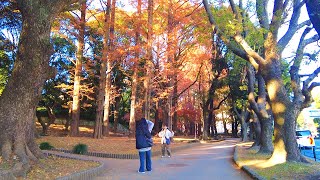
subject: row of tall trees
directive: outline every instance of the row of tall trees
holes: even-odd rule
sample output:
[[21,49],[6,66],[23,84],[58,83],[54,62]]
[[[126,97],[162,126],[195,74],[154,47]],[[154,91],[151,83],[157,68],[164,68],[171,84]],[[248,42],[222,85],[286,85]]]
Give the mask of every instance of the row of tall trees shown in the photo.
[[[14,170],[18,176],[27,172],[31,161],[35,161],[42,156],[34,140],[34,120],[36,116],[45,128],[63,113],[66,119],[66,130],[70,124],[70,136],[79,136],[80,118],[89,113],[95,124],[93,138],[100,138],[109,135],[110,120],[113,120],[113,131],[117,131],[117,124],[126,119],[130,132],[129,136],[134,136],[136,118],[144,117],[154,119],[156,132],[160,123],[168,123],[170,128],[178,132],[187,126],[187,132],[202,130],[202,138],[207,139],[217,134],[216,121],[220,119],[232,121],[232,132],[236,135],[238,123],[241,124],[243,141],[247,138],[248,119],[253,122],[250,131],[255,133],[255,146],[259,147],[261,152],[274,153],[271,159],[283,162],[287,160],[303,161],[295,141],[295,122],[300,111],[312,101],[310,91],[320,84],[312,82],[319,72],[319,68],[308,74],[298,74],[304,59],[314,60],[318,57],[316,52],[305,53],[306,46],[317,41],[320,37],[305,26],[312,24],[309,19],[300,23],[301,8],[305,6],[305,1],[295,0],[291,2],[287,1],[275,0],[271,18],[265,1],[256,1],[252,11],[249,3],[245,4],[240,0],[238,4],[230,0],[227,6],[223,3],[209,4],[207,0],[200,1],[168,0],[129,1],[126,8],[117,0],[95,1],[22,1],[18,0],[2,2],[1,28],[8,34],[14,34],[11,39],[2,33],[1,38],[7,44],[0,44],[1,59],[0,70],[0,83],[5,87],[0,98],[0,128],[5,130],[0,137],[1,156],[5,159],[10,159],[16,154],[20,159]],[[291,62],[287,63],[281,55],[298,30],[303,31]],[[43,118],[36,113],[36,106],[44,106],[50,120],[47,124],[41,122]],[[288,20],[289,27],[281,38],[279,36],[280,28]],[[251,14],[256,14],[256,21],[252,22]],[[20,43],[15,45],[13,39],[18,37]],[[16,29],[17,34],[11,33],[11,29]],[[276,139],[272,143],[272,134]]]
[[[306,36],[310,31],[310,28],[306,27],[310,23],[309,19],[303,22],[298,21],[301,13],[301,9],[305,2],[297,0],[290,3],[287,1],[274,1],[272,15],[268,16],[268,5],[266,1],[256,1],[255,11],[259,25],[255,30],[260,31],[260,44],[256,40],[254,45],[250,40],[248,35],[251,21],[248,18],[249,14],[242,8],[242,0],[237,6],[233,0],[229,0],[231,11],[232,9],[232,20],[229,21],[232,28],[226,30],[224,25],[220,24],[217,19],[213,14],[207,0],[203,1],[210,22],[212,26],[212,30],[218,34],[231,51],[252,64],[247,66],[248,78],[248,90],[249,94],[248,99],[249,103],[248,107],[254,111],[253,121],[259,123],[255,123],[256,134],[262,136],[257,136],[260,140],[255,142],[266,147],[263,151],[272,151],[271,145],[272,129],[274,134],[274,149],[270,161],[278,163],[288,160],[293,161],[304,161],[298,149],[295,138],[296,119],[302,108],[310,104],[310,91],[319,83],[312,83],[312,80],[319,74],[318,69],[307,75],[309,77],[303,83],[303,87],[301,87],[301,75],[299,75],[299,69],[304,55],[303,53],[306,46],[311,43],[316,42],[319,38],[318,34],[310,37]],[[293,93],[291,97],[283,79],[282,52],[299,29],[305,30],[300,37],[300,42],[290,67],[290,72],[291,89]],[[280,39],[278,35],[281,27],[287,19],[289,22],[289,27],[284,35]],[[257,76],[258,84],[258,89],[257,98],[254,92],[254,76]],[[247,116],[245,112],[247,107],[243,106],[243,113],[237,115],[244,120]],[[292,12],[291,17],[287,15],[288,8],[292,8]],[[274,129],[272,126],[271,119],[273,119]]]

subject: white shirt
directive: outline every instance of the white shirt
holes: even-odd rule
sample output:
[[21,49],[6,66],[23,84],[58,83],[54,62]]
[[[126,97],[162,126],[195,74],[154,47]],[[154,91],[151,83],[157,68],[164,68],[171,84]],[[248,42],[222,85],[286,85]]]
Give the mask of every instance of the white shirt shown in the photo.
[[161,131],[160,131],[158,135],[160,138],[161,136],[161,144],[165,144],[166,142],[166,138],[169,138],[174,136],[174,132],[169,131],[171,130],[166,129]]

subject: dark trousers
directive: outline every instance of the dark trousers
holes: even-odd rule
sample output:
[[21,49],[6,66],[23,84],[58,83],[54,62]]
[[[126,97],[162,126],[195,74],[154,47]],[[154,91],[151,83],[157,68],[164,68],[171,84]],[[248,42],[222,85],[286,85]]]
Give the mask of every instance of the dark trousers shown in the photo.
[[167,152],[168,156],[172,156],[171,155],[170,145],[168,145],[165,143],[161,145],[162,156],[165,156],[165,152]]
[[152,170],[151,166],[152,168],[151,154],[151,150],[143,152],[139,152],[140,161],[140,165],[139,172],[145,172],[145,161],[146,163],[146,169],[147,171],[151,171]]

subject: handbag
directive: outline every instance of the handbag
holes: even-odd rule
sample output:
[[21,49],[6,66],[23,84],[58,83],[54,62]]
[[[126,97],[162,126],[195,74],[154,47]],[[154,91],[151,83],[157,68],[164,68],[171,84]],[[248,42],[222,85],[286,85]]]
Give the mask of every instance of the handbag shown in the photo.
[[171,142],[170,138],[166,138],[165,136],[166,142],[166,143],[168,146]]

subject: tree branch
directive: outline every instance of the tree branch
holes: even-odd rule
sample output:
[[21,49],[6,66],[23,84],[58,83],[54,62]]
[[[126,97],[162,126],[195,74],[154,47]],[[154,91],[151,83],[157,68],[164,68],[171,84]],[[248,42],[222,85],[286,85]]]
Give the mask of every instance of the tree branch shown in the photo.
[[197,82],[200,75],[201,69],[203,65],[203,63],[202,63],[199,69],[198,73],[194,82],[192,83],[186,88],[182,91],[176,96],[173,98],[178,98],[179,97],[187,90]]
[[270,32],[271,32],[274,39],[277,39],[278,30],[279,30],[281,23],[284,10],[284,5],[282,1],[284,0],[275,0],[274,3],[273,14],[270,26]]
[[267,5],[268,1],[264,0],[256,0],[256,6],[257,16],[261,27],[265,29],[269,29],[269,20],[267,10]]
[[214,107],[209,110],[209,112],[213,112],[211,111],[215,110],[219,109],[223,102],[229,97],[231,93],[230,93],[220,101],[217,107]]

